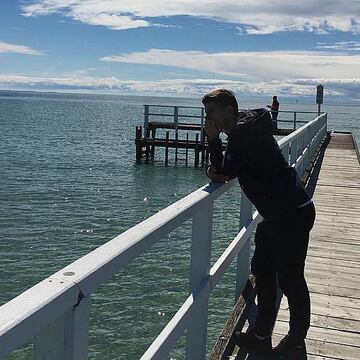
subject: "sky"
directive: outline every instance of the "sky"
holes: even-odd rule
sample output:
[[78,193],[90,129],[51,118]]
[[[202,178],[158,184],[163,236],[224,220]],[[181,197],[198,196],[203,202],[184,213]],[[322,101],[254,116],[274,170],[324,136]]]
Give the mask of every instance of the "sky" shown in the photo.
[[0,0],[0,89],[107,93],[122,94],[194,96],[222,87],[229,88],[239,95],[248,96],[270,96],[275,94],[284,97],[313,96],[317,84],[324,84],[327,98],[360,102],[360,0],[272,0],[220,0],[38,0]]

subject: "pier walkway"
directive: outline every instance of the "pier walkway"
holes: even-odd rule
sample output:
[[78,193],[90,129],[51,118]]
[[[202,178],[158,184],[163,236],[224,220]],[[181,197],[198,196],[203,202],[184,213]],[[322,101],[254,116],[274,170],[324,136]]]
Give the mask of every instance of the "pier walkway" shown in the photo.
[[[242,354],[233,345],[232,329],[243,321],[247,327],[253,316],[251,309],[256,311],[254,281],[249,282],[250,244],[252,235],[261,217],[244,194],[241,195],[239,232],[233,240],[229,239],[229,245],[215,262],[211,261],[214,203],[221,195],[235,188],[238,182],[234,179],[224,184],[211,182],[136,225],[79,259],[53,274],[0,307],[0,359],[4,359],[16,349],[30,340],[33,344],[33,359],[38,360],[86,360],[89,356],[89,329],[91,296],[98,288],[131,262],[188,220],[192,220],[191,255],[189,267],[189,294],[179,309],[141,357],[141,360],[158,359],[167,359],[181,336],[186,335],[186,347],[184,357],[188,360],[250,359],[252,355]],[[360,187],[359,183],[360,173],[359,159],[350,134],[333,133],[325,152],[321,152],[327,139],[327,114],[323,113],[277,142],[288,164],[296,168],[301,177],[307,178],[309,172],[315,175],[316,183],[308,182],[315,190],[314,198],[317,209],[317,219],[311,236],[306,271],[312,297],[312,321],[307,342],[309,359],[360,359],[360,300],[359,279]],[[209,354],[207,347],[208,307],[210,294],[234,260],[237,266],[234,293],[240,312],[231,314],[232,330],[219,338],[213,352]],[[274,331],[274,346],[287,331],[287,301],[282,298],[278,319]],[[250,299],[245,307],[245,293],[250,293]],[[315,173],[321,164],[318,178]]]
[[[332,133],[323,157],[319,177],[315,177],[316,185],[313,199],[316,205],[317,215],[315,224],[311,234],[306,265],[306,277],[308,282],[312,304],[311,326],[306,340],[308,359],[360,359],[360,204],[360,166],[357,152],[351,134],[341,133]],[[273,346],[277,345],[281,338],[287,333],[289,316],[286,297],[282,296],[278,316],[273,335]],[[241,353],[237,347],[229,359],[251,359],[251,355]],[[256,306],[252,304],[246,325],[255,318]]]

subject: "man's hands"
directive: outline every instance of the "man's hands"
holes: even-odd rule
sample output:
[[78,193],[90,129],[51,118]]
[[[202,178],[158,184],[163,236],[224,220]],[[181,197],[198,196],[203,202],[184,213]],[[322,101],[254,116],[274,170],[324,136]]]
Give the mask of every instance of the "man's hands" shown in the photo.
[[230,180],[231,179],[227,176],[226,176],[219,174],[216,173],[216,169],[214,166],[210,165],[207,169],[206,173],[210,180],[211,180],[214,182],[225,182]]
[[204,129],[209,139],[213,139],[218,138],[219,135],[221,131],[220,130],[217,126],[215,122],[208,119],[205,120],[205,125]]
[[[211,121],[208,117],[205,122],[205,126],[204,129],[207,135],[210,140],[218,138],[221,131],[219,127],[217,125],[215,121]],[[207,169],[206,173],[210,180],[214,182],[225,182],[230,180],[231,179],[227,176],[221,175],[222,174],[217,174],[217,169],[212,165],[210,165]]]

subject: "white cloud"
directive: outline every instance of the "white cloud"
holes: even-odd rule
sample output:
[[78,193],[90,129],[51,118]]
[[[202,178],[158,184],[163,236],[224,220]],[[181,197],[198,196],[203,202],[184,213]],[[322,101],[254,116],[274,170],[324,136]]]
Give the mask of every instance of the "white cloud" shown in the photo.
[[15,74],[16,75],[0,75],[0,85],[23,85],[28,86],[57,87],[87,89],[85,88],[100,89],[105,89],[120,88],[123,83],[118,79],[114,77],[103,78],[99,78],[86,76],[76,75],[65,77],[45,77],[31,76]]
[[347,55],[322,52],[292,51],[248,52],[210,53],[196,51],[182,51],[151,49],[150,51],[118,55],[105,56],[101,61],[140,64],[152,64],[177,67],[199,71],[200,70],[237,78],[249,81],[263,81],[282,80],[296,78],[339,78],[350,79],[360,77],[360,55]]
[[297,79],[280,81],[247,83],[239,81],[216,79],[171,79],[155,81],[124,81],[114,77],[102,78],[76,76],[68,77],[36,77],[16,74],[18,75],[0,75],[0,86],[27,89],[66,90],[83,90],[134,93],[157,95],[201,95],[217,88],[229,88],[238,94],[244,96],[277,94],[283,96],[314,96],[315,85],[322,82],[325,86],[326,95],[340,96],[348,98],[352,100],[360,100],[360,78],[348,80],[334,78],[334,79],[325,80],[320,78],[314,79]]
[[335,30],[345,32],[360,33],[360,0],[347,0],[345,5],[342,0],[305,0],[299,1],[277,0],[270,1],[266,0],[247,0],[235,2],[231,0],[214,1],[210,0],[154,0],[150,1],[128,0],[117,1],[111,0],[35,0],[30,4],[24,5],[22,9],[25,16],[40,16],[57,13],[84,23],[94,25],[102,25],[117,30],[158,25],[159,19],[153,19],[160,17],[168,17],[183,15],[207,18],[219,21],[233,23],[239,25],[242,32],[253,34],[268,34],[279,31],[307,31],[321,33],[325,33]]
[[96,70],[95,68],[87,68],[85,69],[80,69],[75,71],[71,74],[68,76],[83,76],[89,73],[90,72],[92,72]]
[[360,51],[360,41],[339,41],[341,42],[329,43],[318,43],[316,47],[322,49],[329,49],[347,51]]
[[15,53],[29,55],[42,55],[45,54],[41,51],[33,49],[27,46],[21,45],[12,44],[3,42],[0,41],[0,54],[3,53]]

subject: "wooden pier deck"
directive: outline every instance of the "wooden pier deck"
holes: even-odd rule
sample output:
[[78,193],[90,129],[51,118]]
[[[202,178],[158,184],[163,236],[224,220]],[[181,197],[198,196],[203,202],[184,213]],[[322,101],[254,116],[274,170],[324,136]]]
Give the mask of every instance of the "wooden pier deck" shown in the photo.
[[[321,359],[360,359],[360,172],[359,155],[354,145],[352,135],[344,133],[333,133],[323,155],[322,162],[313,198],[316,205],[317,215],[315,224],[311,233],[305,273],[310,292],[312,307],[311,325],[306,341],[308,359],[316,360]],[[287,333],[289,316],[286,297],[282,296],[277,319],[273,334],[273,346],[277,345],[281,338]],[[223,356],[218,359],[260,359],[251,354],[247,354],[235,347],[231,356]],[[254,302],[249,307],[247,318],[243,331],[253,322],[256,315],[256,306]]]
[[[317,213],[315,224],[311,234],[305,272],[309,287],[312,305],[311,325],[306,342],[309,359],[360,359],[360,167],[359,162],[351,134],[333,133],[326,149],[314,195]],[[275,345],[287,332],[288,315],[286,298],[283,297],[279,311],[278,320],[274,329]]]

